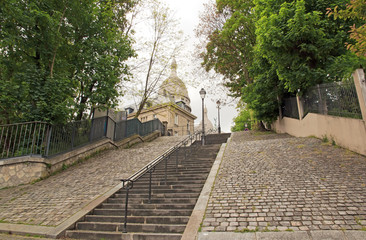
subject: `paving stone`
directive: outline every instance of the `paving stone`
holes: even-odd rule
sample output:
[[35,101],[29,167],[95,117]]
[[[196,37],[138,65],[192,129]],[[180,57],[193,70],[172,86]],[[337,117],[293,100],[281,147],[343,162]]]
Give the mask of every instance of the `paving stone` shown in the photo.
[[[235,222],[239,222],[239,226],[248,226],[254,229],[258,227],[272,227],[281,231],[285,231],[289,228],[295,231],[322,230],[332,231],[340,229],[350,230],[366,228],[366,173],[365,169],[366,157],[359,155],[338,147],[323,143],[319,139],[311,138],[297,138],[284,134],[268,134],[249,132],[234,132],[227,146],[209,201],[207,212],[219,210],[218,206],[213,205],[215,200],[220,199],[220,203],[225,205],[225,209],[220,210],[224,221],[229,222],[229,218],[237,217]],[[235,213],[240,215],[231,215]]]
[[73,166],[62,172],[34,184],[25,185],[7,189],[0,190],[0,221],[10,223],[18,223],[47,226],[57,226],[73,215],[90,202],[118,184],[122,178],[127,178],[151,161],[182,140],[185,137],[159,137],[153,141],[136,145],[129,149],[121,149],[109,150],[91,158],[81,164]]

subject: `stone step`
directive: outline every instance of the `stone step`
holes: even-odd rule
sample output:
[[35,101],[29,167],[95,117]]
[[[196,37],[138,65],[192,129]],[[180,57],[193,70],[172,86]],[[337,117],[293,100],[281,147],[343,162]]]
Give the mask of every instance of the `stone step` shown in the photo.
[[[151,203],[154,204],[195,204],[197,200],[198,199],[192,198],[166,198],[160,199],[156,198],[153,196],[151,200]],[[110,198],[105,202],[108,203],[122,203],[122,205],[125,201],[125,198]],[[148,204],[148,198],[133,198],[133,203]]]
[[[150,203],[142,204],[140,203],[136,204],[131,200],[130,204],[128,206],[129,209],[193,209],[195,205],[196,204],[169,204],[165,203],[157,204],[153,203],[149,204]],[[104,209],[118,209],[122,210],[125,208],[125,204],[121,203],[103,203],[97,208]]]
[[[161,233],[183,233],[185,228],[185,224],[144,224],[132,223],[128,223],[126,228],[128,232],[132,232]],[[101,231],[122,232],[124,228],[124,222],[119,223],[103,222],[79,222],[76,226],[76,230],[82,230]]]
[[[201,188],[193,188],[189,189],[188,188],[184,189],[152,189],[151,192],[152,195],[165,193],[169,194],[169,193],[173,194],[178,193],[176,194],[183,193],[199,193],[201,192]],[[142,189],[136,189],[134,188],[129,190],[129,194],[148,194],[148,188]],[[126,190],[122,190],[118,193],[120,194],[124,194]]]
[[[176,184],[167,183],[167,185],[164,184],[166,183],[159,181],[153,181],[153,179],[151,184],[152,189],[187,189],[198,188],[202,188],[204,182],[198,183],[192,183],[186,182],[186,184],[181,184],[180,182],[176,182]],[[148,189],[149,185],[149,183],[148,181],[142,182],[138,181],[134,183],[133,188],[134,189]]]
[[[127,216],[127,233],[122,233],[123,230],[126,189],[121,189],[83,218],[84,220],[76,224],[76,230],[67,231],[66,237],[77,239],[99,239],[160,240],[171,240],[180,239],[205,182],[211,167],[216,157],[218,151],[221,145],[213,145],[201,146],[197,145],[191,148],[180,149],[178,153],[178,169],[175,154],[170,157],[167,162],[163,161],[157,165],[152,175],[152,195],[151,203],[148,203],[149,183],[150,177],[149,172],[134,182],[134,186],[129,192],[129,202]],[[165,184],[165,168],[167,175],[167,184]]]
[[114,232],[92,231],[70,230],[66,232],[66,237],[73,239],[78,239],[99,240],[103,239],[114,240],[132,240],[130,239],[137,240],[180,240],[182,236],[182,234],[167,233],[163,234],[155,233],[126,233]]
[[[206,179],[198,180],[189,180],[171,181],[167,180],[167,185],[165,185],[165,183],[164,179],[160,179],[152,178],[152,183],[153,185],[162,186],[179,186],[177,187],[181,186],[179,185],[186,186],[190,184],[194,185],[198,185],[202,184],[203,185],[206,181]],[[134,183],[134,187],[137,186],[141,185],[144,186],[148,186],[149,181],[148,179],[144,179],[144,181],[140,180]]]
[[[186,224],[189,220],[189,216],[171,216],[167,217],[161,216],[128,216],[128,223],[134,223],[161,224]],[[88,222],[112,222],[123,223],[124,221],[124,216],[116,216],[94,215],[86,215],[85,217],[85,221]]]
[[[166,171],[168,175],[173,176],[191,176],[198,175],[202,173],[208,173],[210,169],[206,168],[208,167],[203,168],[191,169],[176,169],[175,167],[173,168],[167,168]],[[154,177],[156,178],[160,176],[165,176],[165,168],[161,169],[157,169],[153,172],[152,173],[152,177]],[[148,176],[141,177],[140,179],[149,179],[149,174],[148,172]]]
[[[169,193],[153,194],[155,195],[151,198],[157,199],[168,198],[196,198],[198,197],[200,193],[196,193],[186,192],[184,193]],[[129,193],[129,199],[136,198],[143,198],[148,199],[148,192],[144,193],[132,193],[134,192]],[[117,198],[125,198],[125,194],[123,193],[119,193],[114,195]]]
[[[128,216],[172,216],[170,215],[179,216],[190,216],[193,209],[133,209],[129,208],[128,211]],[[124,216],[124,210],[114,209],[93,209],[93,214],[97,215],[118,216]]]

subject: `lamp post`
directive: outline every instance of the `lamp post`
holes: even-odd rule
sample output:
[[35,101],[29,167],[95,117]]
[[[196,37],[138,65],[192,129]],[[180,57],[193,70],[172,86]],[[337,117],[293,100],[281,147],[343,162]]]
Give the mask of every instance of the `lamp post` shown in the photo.
[[217,104],[218,112],[218,133],[221,134],[220,118],[220,105],[221,103],[219,99],[216,103]]
[[203,88],[199,91],[202,101],[202,145],[205,145],[205,131],[204,116],[204,100],[206,93],[206,92]]

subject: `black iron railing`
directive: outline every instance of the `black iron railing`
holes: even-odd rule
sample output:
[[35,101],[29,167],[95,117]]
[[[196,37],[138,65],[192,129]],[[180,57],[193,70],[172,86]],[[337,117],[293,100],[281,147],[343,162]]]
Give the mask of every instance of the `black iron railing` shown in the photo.
[[24,123],[20,123],[16,124],[4,125],[0,126],[0,159],[4,158],[8,158],[21,156],[28,155],[42,155],[45,153],[46,149],[45,139],[47,139],[49,135],[49,124],[42,122],[28,122]]
[[356,118],[361,119],[362,117],[358,98],[355,86],[353,82],[349,83],[339,82],[334,82],[318,85],[313,87],[306,92],[302,98],[304,109],[304,115],[310,112],[315,113],[326,115],[330,115],[343,117]]
[[[128,202],[129,198],[129,192],[133,187],[134,183],[139,179],[146,174],[149,174],[148,202],[151,203],[152,193],[152,174],[154,173],[156,166],[164,161],[164,180],[165,186],[167,183],[167,165],[169,159],[175,159],[176,172],[178,171],[179,161],[178,155],[180,150],[183,149],[184,153],[184,159],[186,160],[188,156],[192,154],[194,146],[196,146],[192,144],[197,140],[201,139],[202,131],[197,131],[196,133],[185,138],[180,142],[174,146],[169,149],[160,156],[142,168],[137,172],[131,176],[127,179],[121,179],[123,184],[122,188],[124,188],[126,192],[125,199],[124,224],[123,232],[126,233],[127,231]],[[190,148],[187,151],[187,146]]]
[[164,132],[164,125],[157,119],[143,123],[137,119],[125,120],[117,122],[107,116],[88,120],[76,121],[65,124],[51,125],[44,122],[30,122],[6,125],[0,125],[0,159],[32,155],[40,155],[44,157],[49,157],[72,150],[76,148],[104,138],[109,138],[114,141],[118,141],[136,134],[141,136],[145,136],[155,131]]

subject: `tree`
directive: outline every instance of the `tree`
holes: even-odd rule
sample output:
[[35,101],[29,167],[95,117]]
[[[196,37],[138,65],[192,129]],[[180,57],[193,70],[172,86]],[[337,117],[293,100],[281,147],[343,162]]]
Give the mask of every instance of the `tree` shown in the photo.
[[350,38],[354,42],[345,42],[347,48],[356,54],[361,57],[366,57],[366,23],[365,25],[366,19],[366,6],[364,0],[351,0],[349,4],[347,4],[346,9],[339,8],[338,6],[334,7],[334,11],[332,8],[328,8],[328,13],[327,11],[328,16],[334,16],[335,19],[339,18],[344,20],[349,19],[357,20],[355,21],[358,23],[354,23],[351,27],[350,33]]
[[347,52],[343,44],[347,39],[348,35],[345,21],[336,21],[326,16],[326,6],[346,5],[347,0],[342,0],[332,1],[328,0],[316,1],[285,1],[273,0],[269,1],[255,0],[255,12],[257,16],[256,28],[256,33],[257,39],[256,48],[260,55],[266,58],[270,64],[275,67],[279,79],[288,91],[293,93],[299,90],[303,91],[312,86],[319,83],[332,81],[342,78],[334,65],[338,63],[337,58],[344,56]]
[[203,61],[202,65],[209,71],[212,69],[224,76],[227,81],[224,83],[230,90],[233,96],[237,97],[241,95],[242,88],[252,81],[249,71],[253,57],[253,48],[255,41],[254,15],[252,12],[254,6],[251,0],[241,1],[217,0],[216,4],[212,2],[206,5],[206,11],[200,18],[201,22],[196,31],[196,35],[205,37],[209,40],[206,44],[206,49],[200,54]]
[[[136,26],[143,30],[143,36],[139,35],[135,36],[135,46],[137,53],[137,58],[131,61],[133,77],[132,86],[130,89],[134,96],[139,98],[138,103],[138,107],[135,118],[139,116],[142,110],[151,99],[154,94],[157,94],[157,89],[163,78],[165,76],[172,59],[178,55],[183,45],[184,39],[182,36],[182,32],[178,30],[177,21],[169,8],[162,3],[156,0],[152,0],[147,2],[141,2],[141,4],[145,4],[145,12],[140,12],[140,26]],[[137,88],[140,84],[141,89]]]
[[4,123],[19,121],[34,121],[63,122],[76,118],[81,119],[84,113],[90,110],[91,106],[101,104],[111,105],[116,102],[118,84],[128,76],[128,70],[124,61],[132,55],[131,45],[124,31],[126,23],[124,15],[133,5],[133,1],[129,0],[105,1],[92,0],[85,2],[66,0],[59,1],[53,0],[19,0],[0,1],[0,35],[1,39],[0,48],[1,87],[0,98],[0,121]]
[[232,133],[233,132],[239,131],[243,131],[246,129],[252,130],[252,123],[254,120],[252,115],[251,110],[249,110],[245,104],[241,103],[242,104],[238,104],[239,113],[238,116],[233,119],[235,125],[231,128]]
[[[75,43],[70,50],[75,53],[72,57],[72,61],[75,63],[74,68],[72,73],[72,77],[77,85],[76,100],[77,115],[76,119],[82,119],[85,112],[90,110],[93,106],[106,107],[117,105],[117,98],[120,94],[120,83],[127,80],[129,76],[128,67],[125,61],[129,58],[133,56],[130,39],[125,33],[126,20],[123,12],[128,11],[131,6],[125,6],[126,3],[134,3],[129,1],[106,1],[100,3],[96,1],[82,12],[70,12],[71,15],[69,19],[70,23],[74,26],[73,38]],[[83,7],[83,3],[75,1],[73,9],[79,9]]]
[[2,69],[1,77],[2,87],[0,95],[0,106],[4,106],[1,112],[1,121],[6,124],[15,121],[37,120],[52,121],[63,121],[70,116],[70,104],[72,100],[72,83],[67,77],[67,63],[64,57],[57,60],[58,72],[53,74],[50,70],[53,56],[55,47],[62,39],[60,29],[62,16],[64,12],[63,2],[51,1],[36,1],[28,0],[16,1],[11,0],[0,2],[1,14],[0,13],[1,24],[1,41],[0,45],[1,53],[0,57]]
[[255,75],[254,81],[250,84],[243,90],[242,101],[246,103],[249,109],[253,110],[253,115],[254,119],[261,120],[267,122],[272,122],[278,117],[279,111],[280,101],[282,97],[286,92],[283,86],[278,77],[275,67],[269,63],[267,59],[261,58],[257,55],[257,56],[251,68],[251,74]]

